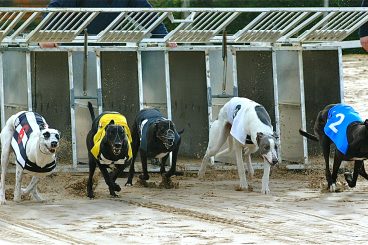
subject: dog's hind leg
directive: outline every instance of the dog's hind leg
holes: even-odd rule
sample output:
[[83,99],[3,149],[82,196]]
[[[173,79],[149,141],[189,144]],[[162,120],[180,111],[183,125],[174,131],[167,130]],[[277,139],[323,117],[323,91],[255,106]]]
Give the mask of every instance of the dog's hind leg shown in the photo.
[[238,173],[240,180],[240,189],[245,190],[249,189],[248,188],[248,185],[245,173],[245,168],[242,155],[242,148],[243,146],[238,142],[234,142],[234,146],[236,161],[237,165]]
[[11,141],[13,132],[11,130],[7,130],[7,125],[1,132],[0,138],[2,147],[1,150],[1,172],[0,193],[0,205],[5,204],[6,200],[5,195],[5,180],[9,159],[9,157],[11,149]]
[[247,178],[248,176],[249,181],[248,185],[249,190],[252,190],[253,188],[252,184],[254,173],[254,171],[251,160],[251,156],[250,153],[245,153],[244,159],[245,161],[245,166],[248,174]]
[[359,173],[362,177],[368,180],[368,175],[365,169],[364,162],[363,163]]
[[216,154],[216,157],[221,157],[226,156],[231,153],[233,152],[233,137],[229,137],[227,138],[228,146],[228,147],[222,151]]
[[87,184],[87,195],[90,199],[94,198],[93,187],[93,178],[97,163],[96,162],[94,159],[90,159],[94,157],[90,155],[89,158],[89,176]]
[[332,184],[332,178],[330,170],[329,158],[330,152],[330,145],[331,143],[329,139],[326,138],[328,137],[323,137],[320,142],[321,142],[321,146],[323,151],[323,154],[325,162],[325,176],[328,184],[328,188],[330,188]]
[[346,173],[344,173],[345,180],[347,181],[348,185],[350,188],[354,188],[356,185],[357,180],[358,176],[361,172],[361,170],[364,164],[363,160],[356,160],[354,164],[354,170],[352,174],[350,172]]
[[36,176],[33,176],[30,182],[26,188],[24,189],[22,189],[22,194],[26,195],[27,194],[31,194],[31,196],[35,201],[40,202],[44,201],[44,200],[38,192],[37,188],[37,184],[39,183],[40,178]]
[[229,135],[230,131],[231,130],[226,127],[226,122],[215,120],[212,124],[210,129],[209,132],[209,139],[208,146],[199,171],[198,174],[199,178],[203,178],[206,170],[207,164],[209,163],[210,157],[215,156],[225,142]]
[[132,186],[132,181],[134,176],[135,170],[134,166],[136,158],[137,157],[140,145],[139,135],[138,131],[139,133],[138,127],[136,123],[134,123],[132,131],[132,145],[131,143],[132,151],[132,155],[133,153],[132,159],[130,165],[128,177],[125,186]]
[[18,202],[21,201],[21,195],[22,191],[21,190],[21,186],[23,171],[22,167],[18,164],[16,164],[16,176],[14,192],[14,202]]

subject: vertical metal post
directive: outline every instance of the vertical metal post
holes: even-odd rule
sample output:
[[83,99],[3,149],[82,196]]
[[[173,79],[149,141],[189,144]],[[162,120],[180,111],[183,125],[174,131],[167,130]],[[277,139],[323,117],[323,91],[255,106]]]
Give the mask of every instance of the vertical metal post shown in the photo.
[[233,65],[233,71],[232,69],[233,75],[233,96],[236,97],[238,96],[238,88],[237,71],[237,63],[236,50],[234,49],[232,49]]
[[[164,57],[165,67],[165,71],[166,97],[167,111],[168,119],[172,120],[172,116],[171,97],[171,83],[170,79],[169,58],[169,53],[166,49],[165,52]],[[171,151],[169,156],[170,166],[172,165],[172,155]]]
[[[206,76],[207,94],[208,114],[208,125],[209,130],[210,130],[212,123],[213,117],[212,98],[211,80],[210,65],[209,51],[207,48],[205,51],[205,56],[206,72]],[[215,164],[214,163],[214,157],[210,157],[211,165]]]
[[83,95],[86,96],[87,96],[87,84],[88,76],[87,78],[88,72],[88,36],[87,29],[84,29],[84,48],[83,65]]
[[143,79],[142,62],[142,53],[141,51],[137,51],[138,67],[138,80],[139,98],[139,106],[141,111],[144,107],[144,96],[143,83]]
[[[275,108],[274,107],[275,114],[275,118],[276,132],[280,140],[280,116],[279,111],[278,84],[277,64],[277,61],[276,54],[275,50],[272,50],[272,59],[273,79],[274,98]],[[278,147],[278,151],[279,161],[281,164],[282,160],[282,156],[281,151],[282,144],[279,144]]]
[[96,50],[96,65],[97,89],[97,94],[98,102],[97,100],[98,106],[98,108],[99,114],[103,112],[103,108],[102,103],[103,105],[102,98],[102,84],[101,69],[100,50]]
[[4,88],[3,65],[3,52],[0,52],[0,104],[1,122],[1,127],[2,129],[5,125],[5,101],[4,96],[5,96],[4,92]]
[[[302,129],[306,130],[306,118],[305,99],[304,81],[303,62],[303,53],[301,48],[299,51],[298,49],[298,59],[299,75],[300,89],[300,93],[301,117]],[[302,137],[303,139],[303,151],[304,163],[309,165],[308,156],[307,137]]]
[[26,68],[27,90],[27,96],[28,110],[31,111],[33,110],[32,97],[32,73],[31,68],[32,70],[31,63],[31,54],[28,50],[26,53]]
[[172,120],[172,116],[171,99],[171,86],[169,64],[169,53],[166,49],[165,54],[165,75],[166,89],[166,93],[167,109],[168,119]]
[[343,103],[344,103],[344,82],[343,67],[342,50],[342,48],[340,47],[338,47],[338,55],[339,73],[339,77],[340,83],[339,81],[340,89],[340,102]]
[[73,168],[77,168],[78,161],[77,160],[77,150],[76,133],[76,129],[75,108],[75,100],[74,87],[73,66],[73,56],[71,51],[69,51],[68,54],[68,62],[69,78],[70,96],[70,100],[71,126],[72,146],[72,162]]

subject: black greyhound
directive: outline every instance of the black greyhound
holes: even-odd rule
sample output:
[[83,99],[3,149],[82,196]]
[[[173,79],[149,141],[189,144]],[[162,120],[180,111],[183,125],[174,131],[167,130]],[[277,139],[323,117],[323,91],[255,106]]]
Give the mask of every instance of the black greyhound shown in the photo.
[[[132,181],[135,171],[134,164],[139,149],[142,165],[143,174],[138,177],[143,181],[145,181],[149,179],[147,168],[147,158],[159,158],[161,162],[160,172],[162,176],[167,182],[170,181],[170,177],[176,173],[176,165],[177,157],[181,141],[180,134],[184,131],[178,132],[173,122],[163,117],[163,115],[156,109],[142,109],[137,115],[132,130],[132,144],[133,156],[126,185],[132,185]],[[171,167],[167,173],[165,173],[165,164],[169,156],[170,151],[172,154],[172,163]]]
[[[110,195],[113,197],[117,197],[116,191],[120,191],[121,189],[119,185],[115,183],[117,177],[123,172],[124,168],[128,166],[130,162],[129,149],[131,152],[130,145],[130,132],[126,123],[122,125],[115,120],[111,119],[117,117],[120,122],[122,118],[126,122],[125,117],[116,112],[105,112],[101,114],[96,118],[95,117],[93,108],[91,103],[88,101],[88,106],[93,123],[91,129],[86,138],[89,162],[89,177],[87,185],[87,196],[90,198],[94,198],[93,188],[92,190],[93,182],[93,176],[97,165],[103,175],[105,181],[109,188]],[[109,173],[107,169],[111,163],[116,166],[116,171]],[[100,147],[95,148],[97,143]]]
[[[359,174],[366,179],[368,179],[368,175],[365,170],[364,165],[364,160],[368,159],[368,118],[364,121],[358,120],[352,120],[352,122],[345,124],[347,125],[346,130],[342,132],[345,134],[347,145],[347,149],[344,154],[337,146],[334,156],[332,176],[330,170],[329,165],[330,145],[335,143],[325,134],[325,127],[329,120],[334,120],[333,117],[332,111],[337,105],[346,107],[352,109],[351,107],[340,104],[330,104],[318,113],[314,126],[315,135],[310,134],[300,129],[299,131],[301,135],[315,141],[319,141],[322,148],[325,162],[325,173],[329,188],[331,192],[336,191],[336,182],[338,171],[342,161],[354,161],[354,169],[353,173],[347,172],[344,175],[348,185],[352,188],[356,186],[356,182]],[[337,113],[335,117],[335,122],[329,125],[332,130],[336,132],[338,131],[338,127],[346,119],[345,115]]]

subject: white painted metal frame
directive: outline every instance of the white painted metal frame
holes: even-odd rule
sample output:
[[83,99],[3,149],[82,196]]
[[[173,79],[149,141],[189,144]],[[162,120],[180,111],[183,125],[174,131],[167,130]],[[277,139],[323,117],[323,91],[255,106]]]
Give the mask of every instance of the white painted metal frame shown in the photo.
[[3,52],[0,52],[0,104],[1,122],[1,127],[2,129],[5,125],[5,107],[4,90],[4,84],[3,61]]
[[[106,28],[96,35],[89,35],[88,43],[104,43],[153,42],[198,43],[221,42],[222,38],[218,34],[233,22],[240,19],[244,22],[244,26],[232,33],[228,33],[228,42],[233,43],[266,42],[286,42],[290,43],[311,42],[334,42],[343,40],[368,20],[368,8],[357,7],[355,8],[153,8],[105,8],[101,9],[91,8],[0,8],[0,43],[4,44],[17,43],[52,42],[70,42],[83,43],[83,37],[79,35],[97,16],[108,13],[113,14],[115,18]],[[164,37],[150,39],[151,33],[158,25],[168,20],[176,27]],[[174,16],[183,16],[184,12],[187,17],[177,20]],[[256,16],[252,19],[247,18],[250,13]]]

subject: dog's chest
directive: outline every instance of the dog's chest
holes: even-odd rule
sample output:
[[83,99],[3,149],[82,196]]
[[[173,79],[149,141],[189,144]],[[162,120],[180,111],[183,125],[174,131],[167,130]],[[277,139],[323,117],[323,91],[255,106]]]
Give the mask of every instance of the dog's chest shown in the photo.
[[116,160],[118,161],[113,161],[108,159],[104,156],[103,155],[102,153],[100,156],[99,162],[101,162],[99,163],[104,165],[117,164],[124,164],[126,159],[127,158]]

